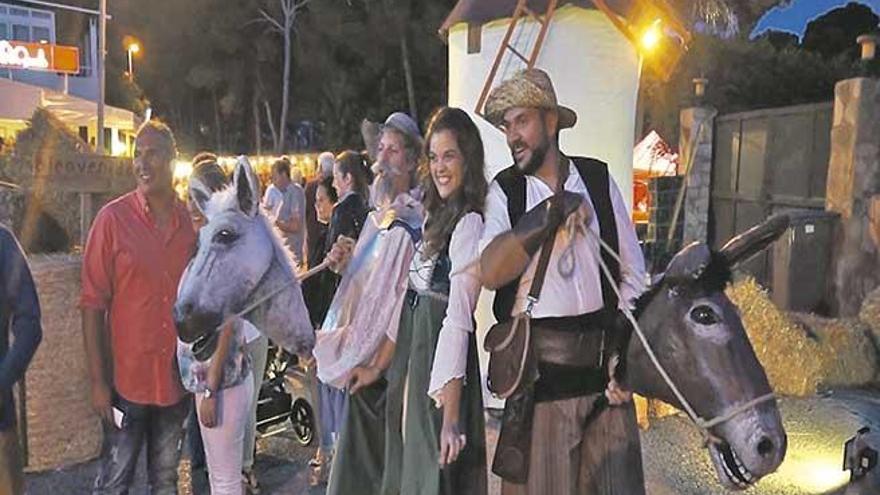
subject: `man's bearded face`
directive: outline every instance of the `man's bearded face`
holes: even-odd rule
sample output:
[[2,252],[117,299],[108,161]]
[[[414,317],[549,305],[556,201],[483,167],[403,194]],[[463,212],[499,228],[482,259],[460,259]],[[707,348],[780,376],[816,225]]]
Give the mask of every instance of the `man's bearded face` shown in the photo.
[[407,191],[410,185],[409,178],[411,167],[407,160],[407,155],[404,138],[400,133],[392,130],[386,130],[382,135],[378,146],[377,161],[373,168],[377,175],[372,186],[371,195],[372,201],[375,206],[380,207],[391,203],[397,195]]
[[520,170],[527,174],[534,174],[542,164],[550,147],[550,137],[544,115],[539,109],[533,108],[518,107],[509,109],[504,115],[504,119],[501,126],[506,136],[507,142],[512,154],[513,160]]

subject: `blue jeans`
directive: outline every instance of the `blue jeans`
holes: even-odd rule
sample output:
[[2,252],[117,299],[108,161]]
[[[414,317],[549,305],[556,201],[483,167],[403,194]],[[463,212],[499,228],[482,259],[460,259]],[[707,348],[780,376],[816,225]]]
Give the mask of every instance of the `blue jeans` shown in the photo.
[[149,493],[156,495],[177,495],[178,467],[180,456],[184,422],[189,412],[192,400],[188,396],[176,405],[165,407],[142,405],[131,403],[120,397],[119,402],[120,406],[125,412],[126,417],[123,429],[117,429],[115,425],[104,422],[104,441],[93,491],[93,495],[123,495],[127,494],[134,478],[138,457],[142,447],[146,444]]

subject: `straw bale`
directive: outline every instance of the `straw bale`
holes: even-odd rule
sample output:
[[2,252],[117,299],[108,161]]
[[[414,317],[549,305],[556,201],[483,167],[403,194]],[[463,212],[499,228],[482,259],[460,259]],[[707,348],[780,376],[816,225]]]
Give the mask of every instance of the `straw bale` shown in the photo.
[[[861,386],[874,382],[878,369],[878,359],[877,352],[866,325],[856,319],[829,319],[807,314],[794,314],[794,318],[816,337],[821,347],[821,351],[815,358],[821,365],[819,389],[846,386]],[[811,360],[807,356],[805,360]]]
[[798,325],[784,312],[778,309],[769,298],[765,290],[751,277],[747,277],[728,288],[727,294],[734,304],[740,309],[742,321],[757,356],[767,373],[771,385],[778,394],[800,396],[813,395],[817,390],[823,374],[820,360],[804,359],[798,357],[816,356],[822,352],[818,341],[809,338],[803,328]]
[[766,292],[751,277],[746,277],[729,288],[726,293],[740,309],[743,323],[759,360],[765,368],[772,387],[780,395],[804,396],[813,395],[819,390],[834,386],[858,386],[872,381],[876,375],[878,365],[877,352],[864,324],[852,319],[837,320],[802,314],[789,314],[778,309],[770,300]]
[[28,470],[45,470],[86,461],[96,457],[99,452],[102,436],[99,420],[92,411],[90,405],[85,353],[81,333],[81,319],[77,307],[80,290],[81,257],[74,255],[34,256],[30,262],[41,303],[43,331],[43,340],[26,373],[27,442],[29,457]]
[[880,286],[869,293],[864,300],[859,315],[859,319],[869,327],[876,341],[880,342]]

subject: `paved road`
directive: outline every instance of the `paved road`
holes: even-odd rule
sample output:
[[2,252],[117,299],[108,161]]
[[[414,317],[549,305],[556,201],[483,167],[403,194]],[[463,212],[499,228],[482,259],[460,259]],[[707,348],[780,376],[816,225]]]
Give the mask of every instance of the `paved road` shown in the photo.
[[[841,470],[844,442],[863,426],[871,426],[880,432],[880,396],[877,392],[847,391],[809,399],[781,399],[781,409],[789,440],[788,454],[779,471],[763,480],[755,487],[743,493],[747,495],[827,495],[838,493],[838,489],[849,477]],[[700,436],[683,417],[671,417],[654,421],[650,430],[642,433],[647,492],[651,495],[718,495],[726,493],[717,482],[706,451],[700,447]],[[314,451],[296,446],[291,438],[278,436],[260,442],[257,460],[260,479],[267,494],[302,495],[323,495],[323,489],[308,489],[306,463]],[[28,494],[88,494],[95,467],[93,462],[61,470],[27,474]],[[188,495],[188,465],[184,462],[181,469],[182,473],[181,494]],[[139,470],[139,483],[132,495],[145,494],[142,466]],[[494,444],[497,424],[490,420],[489,443]],[[489,481],[493,492],[497,494],[498,482],[495,477]]]

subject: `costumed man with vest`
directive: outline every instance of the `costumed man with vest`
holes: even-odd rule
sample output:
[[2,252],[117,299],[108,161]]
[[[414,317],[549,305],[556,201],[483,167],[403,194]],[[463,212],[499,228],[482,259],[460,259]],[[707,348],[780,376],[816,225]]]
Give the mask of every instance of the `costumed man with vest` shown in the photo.
[[[628,325],[623,324],[618,308],[631,305],[644,289],[644,260],[624,200],[605,163],[594,159],[565,156],[558,147],[559,131],[573,126],[578,116],[570,109],[559,105],[549,76],[539,69],[523,70],[494,89],[486,102],[486,117],[505,133],[515,164],[499,173],[490,185],[485,210],[485,229],[481,244],[481,276],[485,287],[497,290],[493,309],[500,326],[528,315],[530,334],[526,339],[523,363],[532,363],[532,368],[516,373],[516,387],[510,386],[492,470],[503,478],[502,495],[643,494],[644,487],[639,436],[631,395],[617,384],[624,367],[618,364],[628,342]],[[619,301],[599,262],[604,261],[623,298]],[[490,361],[490,386],[493,390],[493,360],[502,358],[493,351]],[[600,246],[600,239],[619,256],[621,263]],[[571,227],[576,219],[582,219],[580,231]],[[485,347],[492,349],[490,330]]]
[[417,125],[408,115],[397,112],[388,117],[382,129],[376,166],[378,173],[370,194],[375,209],[368,216],[352,252],[342,240],[333,245],[327,257],[343,276],[317,337],[313,353],[316,359],[318,378],[325,384],[350,391],[348,404],[337,444],[327,490],[327,494],[380,494],[385,481],[386,437],[398,437],[401,428],[404,388],[403,378],[389,370],[397,348],[407,351],[410,347],[408,328],[400,326],[401,313],[407,294],[410,265],[421,237],[421,228],[424,216],[416,179],[417,168],[422,154],[422,139]]

